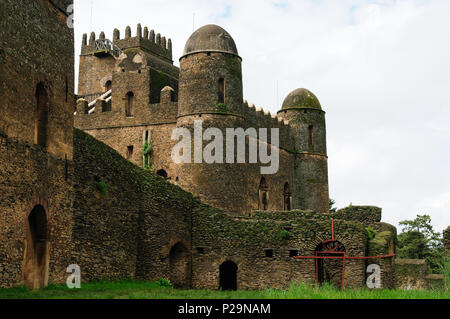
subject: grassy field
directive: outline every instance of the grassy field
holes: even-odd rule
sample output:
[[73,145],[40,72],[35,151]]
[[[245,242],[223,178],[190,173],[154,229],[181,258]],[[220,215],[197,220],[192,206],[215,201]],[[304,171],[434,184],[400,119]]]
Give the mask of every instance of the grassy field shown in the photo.
[[290,289],[286,291],[282,290],[270,289],[259,291],[223,291],[192,290],[186,291],[173,289],[169,287],[163,287],[157,282],[150,283],[127,280],[113,283],[107,282],[99,282],[83,284],[81,289],[77,289],[71,290],[64,286],[50,286],[44,290],[36,291],[30,291],[23,287],[0,290],[0,299],[450,299],[450,293],[442,291],[427,291],[371,290],[366,289],[341,291],[329,286],[325,286],[320,288],[316,288],[306,285],[292,285]]
[[[115,282],[96,282],[83,284],[81,289],[69,289],[64,285],[52,285],[43,290],[31,291],[24,287],[19,287],[0,290],[0,299],[450,299],[450,291],[418,291],[384,290],[350,289],[341,291],[331,286],[325,286],[318,288],[303,284],[291,286],[289,290],[268,289],[259,291],[221,291],[199,290],[178,290],[165,286],[165,282],[141,282],[130,280]],[[447,263],[447,286],[450,286],[450,263]]]

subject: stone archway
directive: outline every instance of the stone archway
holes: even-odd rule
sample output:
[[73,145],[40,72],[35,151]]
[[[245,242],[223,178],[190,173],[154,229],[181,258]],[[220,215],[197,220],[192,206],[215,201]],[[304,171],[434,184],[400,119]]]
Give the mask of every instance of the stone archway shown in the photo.
[[[341,242],[334,240],[327,240],[318,245],[316,249],[316,256],[321,257],[329,257],[326,259],[316,259],[316,278],[319,285],[324,285],[322,284],[328,283],[333,285],[337,288],[342,287],[343,282],[343,259],[338,257],[343,257],[345,254],[346,250],[344,246]],[[336,259],[331,257],[337,257]]]
[[227,261],[222,264],[221,265],[219,269],[219,283],[220,281],[219,288],[221,290],[237,290],[237,276],[238,266],[232,261]]
[[174,287],[180,289],[189,289],[189,275],[190,277],[189,268],[189,256],[188,251],[184,245],[180,242],[172,247],[169,254],[170,264],[170,274],[169,278]]
[[22,273],[24,284],[30,289],[41,289],[47,286],[48,282],[49,251],[48,242],[48,225],[46,212],[43,206],[37,204],[28,216],[26,223],[27,223],[27,228],[26,240]]

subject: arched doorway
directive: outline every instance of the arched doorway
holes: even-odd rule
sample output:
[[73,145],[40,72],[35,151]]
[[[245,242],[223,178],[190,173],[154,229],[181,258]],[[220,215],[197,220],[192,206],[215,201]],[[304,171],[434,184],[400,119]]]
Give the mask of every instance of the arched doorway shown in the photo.
[[32,210],[27,219],[27,229],[26,242],[23,267],[23,276],[24,282],[29,289],[40,289],[45,287],[48,282],[48,264],[49,260],[48,251],[48,236],[47,238],[48,227],[47,218],[45,210],[42,206],[38,205]]
[[286,211],[290,211],[292,208],[292,197],[290,189],[289,183],[286,182],[284,186],[284,210]]
[[157,171],[157,175],[158,175],[166,179],[168,178],[168,173],[163,169],[161,169]]
[[43,83],[39,83],[36,88],[35,96],[36,100],[36,109],[35,132],[35,144],[36,144],[44,148],[47,146],[48,124],[49,100],[47,91]]
[[[329,283],[333,285],[338,288],[342,287],[343,275],[343,263],[345,262],[342,258],[338,258],[334,259],[331,258],[327,259],[316,259],[316,279],[319,284],[322,285],[325,283]],[[333,240],[329,240],[323,242],[317,246],[316,251],[316,257],[343,257],[346,251],[344,245],[338,241]]]
[[237,290],[237,275],[238,267],[234,262],[230,261],[225,261],[220,267],[219,272],[220,282],[219,289],[222,290]]
[[170,251],[170,274],[169,278],[174,287],[177,288],[185,289],[189,288],[189,259],[188,252],[185,246],[181,243],[178,243],[172,247]]
[[259,189],[259,209],[262,210],[268,210],[268,202],[269,198],[268,191],[269,191],[267,183],[265,178],[263,177],[262,177],[260,182]]

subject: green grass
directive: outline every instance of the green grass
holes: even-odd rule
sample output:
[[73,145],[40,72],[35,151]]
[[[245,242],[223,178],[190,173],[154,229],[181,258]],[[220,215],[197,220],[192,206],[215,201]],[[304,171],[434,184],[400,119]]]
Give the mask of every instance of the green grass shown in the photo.
[[289,290],[268,289],[259,291],[220,291],[198,290],[178,290],[168,287],[163,287],[156,282],[141,282],[129,280],[115,282],[96,282],[83,284],[81,289],[68,289],[66,286],[52,285],[43,290],[37,291],[30,291],[24,287],[20,287],[0,290],[0,299],[450,299],[450,293],[442,291],[413,291],[356,289],[340,291],[331,286],[324,286],[321,288],[315,288],[305,284],[295,285],[293,284]]
[[[421,291],[387,290],[349,289],[341,291],[330,285],[325,285],[319,288],[304,284],[292,284],[289,290],[269,289],[258,291],[222,291],[200,290],[177,290],[167,286],[171,283],[161,279],[157,282],[144,282],[132,280],[124,280],[116,282],[101,281],[82,284],[81,289],[69,289],[64,285],[51,285],[44,290],[31,291],[24,287],[19,287],[7,289],[0,289],[0,299],[450,299],[450,291],[435,291],[431,290]],[[450,287],[450,261],[446,261],[445,268],[447,286]]]

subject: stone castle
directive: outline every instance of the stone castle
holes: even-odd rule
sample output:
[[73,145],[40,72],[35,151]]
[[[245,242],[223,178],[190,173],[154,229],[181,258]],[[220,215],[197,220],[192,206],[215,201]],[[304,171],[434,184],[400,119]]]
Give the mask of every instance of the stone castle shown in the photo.
[[[444,287],[443,276],[429,276],[425,262],[396,259],[396,228],[381,221],[381,208],[365,206],[351,206],[332,213],[329,204],[325,114],[317,97],[306,89],[295,89],[285,100],[278,114],[273,116],[243,100],[242,59],[230,34],[217,25],[207,25],[194,32],[187,41],[179,68],[173,65],[171,40],[138,25],[135,37],[128,26],[123,37],[115,30],[111,41],[104,34],[83,36],[79,70],[78,96],[74,96],[74,33],[67,25],[69,0],[26,0],[26,5],[6,0],[1,3],[0,18],[9,28],[0,28],[0,61],[4,71],[0,73],[0,171],[0,212],[0,288],[24,284],[31,288],[43,288],[49,283],[64,283],[68,275],[65,268],[73,263],[81,266],[82,280],[135,278],[141,280],[169,279],[177,288],[236,289],[286,288],[293,282],[321,283],[330,282],[343,288],[364,287],[368,278],[367,265],[375,264],[381,267],[381,286],[387,288],[411,288]],[[266,150],[279,149],[279,170],[275,174],[261,175],[261,163],[235,158],[236,164],[175,163],[170,156],[177,141],[172,139],[172,132],[179,127],[193,133],[197,121],[202,121],[203,130],[215,128],[223,132],[228,128],[257,129],[279,129],[279,145],[266,144]],[[240,143],[248,149],[252,147],[255,137],[248,134]]]

